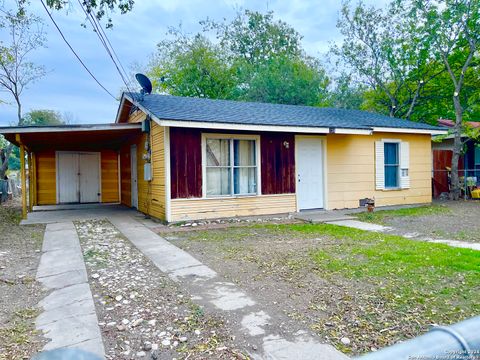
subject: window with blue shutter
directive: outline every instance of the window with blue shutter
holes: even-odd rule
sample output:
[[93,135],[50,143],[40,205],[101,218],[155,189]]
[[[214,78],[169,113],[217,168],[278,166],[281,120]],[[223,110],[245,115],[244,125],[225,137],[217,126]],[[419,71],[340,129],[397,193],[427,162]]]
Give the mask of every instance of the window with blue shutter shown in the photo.
[[384,142],[384,158],[385,180],[385,188],[399,188],[399,143],[393,143]]

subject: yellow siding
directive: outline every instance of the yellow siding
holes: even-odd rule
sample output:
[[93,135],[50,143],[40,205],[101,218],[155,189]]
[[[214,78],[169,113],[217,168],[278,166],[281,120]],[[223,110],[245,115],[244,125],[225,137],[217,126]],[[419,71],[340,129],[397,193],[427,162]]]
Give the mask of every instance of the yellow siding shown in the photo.
[[212,199],[171,199],[171,221],[209,219],[222,217],[251,216],[267,215],[292,212],[296,211],[296,194],[286,194],[284,195],[266,195],[247,197]]
[[[327,209],[355,208],[359,206],[359,198],[374,198],[377,206],[406,204],[423,203],[431,203],[431,135],[383,133],[376,133],[372,136],[358,135],[342,135],[328,134],[326,143],[327,153],[326,152],[327,204]],[[410,163],[409,172],[411,184],[410,189],[398,190],[389,190],[379,191],[375,190],[375,142],[382,139],[399,139],[410,143]]]
[[143,159],[145,144],[147,137],[145,134],[137,146],[138,151],[137,154],[138,176],[138,190],[139,210],[156,218],[161,219],[166,219],[166,211],[165,207],[166,203],[165,192],[165,162],[164,133],[164,128],[152,122],[150,136],[152,159],[152,181],[144,181],[144,166],[145,162]]
[[[144,134],[135,141],[128,145],[123,152],[124,153],[125,163],[129,158],[130,144],[137,144],[137,149],[138,205],[138,210],[153,217],[160,219],[165,220],[166,216],[165,170],[165,148],[164,144],[165,134],[165,129],[152,121],[151,126],[151,131],[149,135]],[[145,160],[142,158],[145,153],[145,142],[149,139],[151,148],[152,181],[144,181],[144,168]],[[122,199],[122,203],[130,205],[130,180],[129,179],[122,179],[122,197],[128,195],[128,199]],[[124,171],[122,167],[122,175],[129,176],[130,171]]]
[[130,115],[128,119],[128,123],[135,123],[143,121],[146,117],[146,114],[138,109],[131,114]]
[[105,150],[101,152],[101,188],[102,202],[105,203],[119,202],[119,195],[118,172],[118,156],[116,152],[111,150]]
[[50,151],[46,152],[38,152],[36,155],[36,171],[37,203],[39,205],[51,205],[56,204],[56,159],[54,151]]

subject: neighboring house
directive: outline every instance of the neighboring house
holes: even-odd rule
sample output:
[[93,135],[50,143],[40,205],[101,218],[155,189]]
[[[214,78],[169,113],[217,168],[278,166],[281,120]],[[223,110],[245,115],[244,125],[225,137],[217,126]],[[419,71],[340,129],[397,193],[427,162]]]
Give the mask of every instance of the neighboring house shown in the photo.
[[33,170],[30,206],[67,203],[106,202],[121,203],[157,218],[172,221],[251,215],[251,216],[292,212],[309,209],[338,209],[359,207],[365,198],[374,198],[377,206],[431,202],[431,135],[446,133],[437,127],[384,116],[363,111],[191,98],[123,93],[115,124],[38,127],[0,128],[0,133],[29,153],[30,166]]
[[[433,196],[437,197],[444,193],[449,192],[449,171],[451,168],[453,149],[453,135],[449,135],[440,141],[432,141],[433,172],[432,176],[433,186]],[[459,158],[459,174],[462,178],[466,172],[467,178],[472,180],[468,183],[475,182],[480,187],[480,144],[476,144],[471,139],[465,143],[465,153]],[[443,127],[451,129],[454,125],[454,121],[446,119],[439,119],[438,124]],[[480,128],[480,122],[467,122],[467,124],[473,128]],[[465,135],[462,140],[466,140]]]

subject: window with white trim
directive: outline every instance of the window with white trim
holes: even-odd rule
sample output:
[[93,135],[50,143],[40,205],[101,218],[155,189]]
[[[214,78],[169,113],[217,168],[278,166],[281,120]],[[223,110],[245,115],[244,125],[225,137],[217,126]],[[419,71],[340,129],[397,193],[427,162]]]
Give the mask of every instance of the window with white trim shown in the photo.
[[384,158],[385,184],[385,188],[398,188],[399,186],[399,143],[391,142],[384,142]]
[[257,143],[256,139],[230,138],[217,137],[212,136],[205,139],[205,178],[204,185],[206,190],[205,193],[207,197],[224,196],[249,195],[253,195],[258,193],[258,184]]
[[409,149],[410,147],[408,142],[394,139],[384,139],[375,142],[375,188],[378,190],[385,190],[406,189],[410,188],[410,179],[409,172],[410,162]]

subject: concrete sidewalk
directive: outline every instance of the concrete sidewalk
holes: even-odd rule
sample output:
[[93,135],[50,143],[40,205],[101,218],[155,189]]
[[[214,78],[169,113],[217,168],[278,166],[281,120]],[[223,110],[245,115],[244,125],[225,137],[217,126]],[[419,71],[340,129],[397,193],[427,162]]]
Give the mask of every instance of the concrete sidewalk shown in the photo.
[[109,218],[115,227],[122,233],[161,270],[174,280],[181,283],[194,297],[196,302],[212,312],[220,312],[228,318],[232,331],[242,337],[246,343],[253,345],[259,350],[249,354],[256,359],[282,359],[325,360],[347,359],[347,357],[330,345],[319,342],[317,338],[312,336],[305,331],[298,332],[293,336],[287,338],[271,329],[273,324],[282,315],[269,313],[267,309],[261,307],[255,300],[232,283],[225,280],[213,270],[200,262],[189,254],[170,243],[131,217],[118,215]]
[[37,280],[47,288],[53,291],[39,303],[39,307],[43,308],[43,312],[36,318],[36,326],[37,330],[43,331],[45,337],[49,338],[50,342],[46,344],[43,350],[51,350],[61,348],[78,348],[104,357],[104,349],[91,291],[87,281],[87,274],[77,233],[72,222],[62,222],[47,225],[44,236],[43,251],[37,273]]
[[356,220],[339,220],[337,221],[328,221],[329,224],[348,227],[362,230],[376,232],[380,232],[388,234],[401,236],[408,239],[427,242],[443,244],[453,247],[470,249],[480,251],[480,244],[478,243],[469,242],[457,240],[443,239],[435,239],[423,236],[417,233],[403,233],[397,229],[390,227],[371,223],[363,222]]

